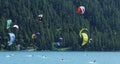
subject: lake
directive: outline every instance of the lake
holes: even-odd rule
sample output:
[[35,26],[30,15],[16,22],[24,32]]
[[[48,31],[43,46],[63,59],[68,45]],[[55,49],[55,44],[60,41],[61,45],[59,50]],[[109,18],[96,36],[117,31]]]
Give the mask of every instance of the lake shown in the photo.
[[0,52],[0,64],[120,64],[120,52]]

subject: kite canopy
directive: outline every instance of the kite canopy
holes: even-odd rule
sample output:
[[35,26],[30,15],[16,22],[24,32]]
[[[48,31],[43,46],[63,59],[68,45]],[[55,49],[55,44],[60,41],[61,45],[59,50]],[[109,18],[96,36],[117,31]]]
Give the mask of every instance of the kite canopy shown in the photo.
[[15,34],[13,33],[8,33],[10,38],[10,41],[9,39],[8,44],[9,46],[12,45],[15,39]]
[[82,41],[82,45],[83,47],[86,43],[87,45],[88,39],[88,35],[86,33],[82,33],[83,43]]
[[80,30],[79,35],[83,40],[82,41],[82,45],[83,47],[86,43],[87,45],[88,39],[88,34],[83,32],[84,31],[88,31],[87,28],[84,28]]
[[88,29],[86,28],[82,28],[79,33],[80,37],[82,37],[82,32],[84,31],[88,31]]
[[14,25],[12,26],[16,28],[19,29],[19,26],[17,25]]
[[33,39],[37,38],[39,34],[40,36],[40,33],[38,32],[33,34],[32,33],[32,37],[31,35],[32,39]]
[[81,14],[84,14],[85,12],[85,7],[84,6],[80,6],[77,8],[77,12]]
[[36,34],[32,34],[32,39],[36,38]]
[[41,15],[38,15],[38,17],[43,17],[43,14],[39,14]]
[[7,20],[7,27],[5,28],[9,29],[11,24],[12,24],[12,20],[8,19],[10,20]]

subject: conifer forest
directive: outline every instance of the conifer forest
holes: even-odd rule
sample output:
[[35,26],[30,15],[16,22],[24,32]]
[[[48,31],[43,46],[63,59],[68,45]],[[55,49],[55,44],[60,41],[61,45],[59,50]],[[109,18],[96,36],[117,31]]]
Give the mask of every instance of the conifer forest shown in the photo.
[[[120,51],[120,0],[0,0],[0,50],[3,51],[5,50],[10,51],[26,50],[45,51]],[[88,35],[88,39],[89,41],[84,46],[80,45],[82,44],[83,38],[80,37],[79,33],[82,28],[86,28],[89,30],[85,31],[84,32]],[[15,39],[13,43],[9,47],[8,42],[10,39],[9,33],[14,33],[15,35]],[[85,11],[84,14],[81,14],[77,12],[77,8],[80,6],[84,6],[85,7]],[[7,20],[9,20],[9,18],[12,22],[8,30],[6,27],[7,25]],[[42,20],[43,21],[39,21],[38,15],[39,15],[41,14],[43,15]],[[13,25],[18,25],[19,27],[19,29],[14,28]],[[36,34],[37,32],[37,36],[34,38],[32,38],[32,34]],[[60,42],[58,43],[59,38],[61,38]],[[89,40],[92,39],[91,41]]]

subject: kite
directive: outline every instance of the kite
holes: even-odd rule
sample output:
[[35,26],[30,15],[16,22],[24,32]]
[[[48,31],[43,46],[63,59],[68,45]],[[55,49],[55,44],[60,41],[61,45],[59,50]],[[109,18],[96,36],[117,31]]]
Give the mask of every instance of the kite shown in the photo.
[[41,15],[38,15],[38,19],[41,23],[43,19],[43,14],[39,14]]
[[39,34],[40,36],[40,33],[38,32],[34,34],[33,33],[31,37],[33,38],[31,39],[34,39],[38,37]]
[[84,6],[80,6],[77,8],[77,12],[81,14],[84,14],[85,12],[85,7]]
[[12,20],[8,19],[10,20],[7,20],[7,29],[9,29],[11,24],[12,24]]
[[19,26],[17,25],[13,25],[13,27],[19,29]]
[[82,39],[82,44],[80,45],[85,46],[83,45],[87,44],[88,40],[88,34],[83,32],[84,31],[88,31],[87,28],[84,28],[80,30],[79,35],[83,40]]
[[13,33],[8,33],[10,38],[10,41],[9,39],[8,44],[9,46],[12,45],[15,39],[15,34]]

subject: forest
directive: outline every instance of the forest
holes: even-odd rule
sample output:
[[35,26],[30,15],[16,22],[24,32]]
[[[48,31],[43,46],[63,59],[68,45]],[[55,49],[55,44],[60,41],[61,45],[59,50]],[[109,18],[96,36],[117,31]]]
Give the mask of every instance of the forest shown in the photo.
[[[20,51],[24,50],[43,51],[119,51],[120,49],[120,0],[0,0],[0,50],[3,51],[5,50],[10,51]],[[79,31],[83,28],[87,28],[88,30],[87,35],[88,33],[89,39],[92,38],[92,41],[83,46],[81,46],[82,40],[79,35]],[[11,46],[8,46],[8,42],[10,39],[8,33],[14,33],[15,35],[15,40]],[[79,14],[77,11],[78,6],[85,6],[85,13],[83,14]],[[10,19],[12,20],[12,23],[10,28],[6,30],[7,20]],[[43,14],[43,20],[40,22],[39,23],[38,16],[39,14]],[[35,33],[38,33],[39,31],[39,34],[36,39],[35,37],[34,40],[31,36]],[[60,45],[58,46],[56,42],[61,36],[62,40],[60,41]],[[16,29],[12,27],[15,24],[19,26],[19,29]]]

